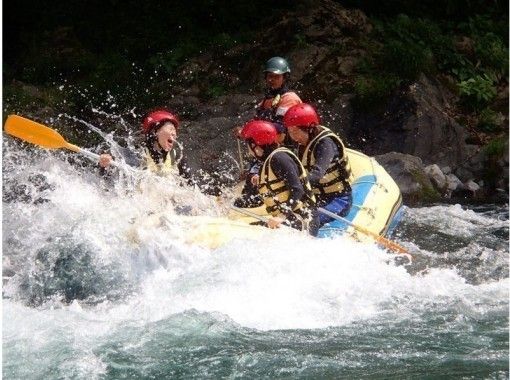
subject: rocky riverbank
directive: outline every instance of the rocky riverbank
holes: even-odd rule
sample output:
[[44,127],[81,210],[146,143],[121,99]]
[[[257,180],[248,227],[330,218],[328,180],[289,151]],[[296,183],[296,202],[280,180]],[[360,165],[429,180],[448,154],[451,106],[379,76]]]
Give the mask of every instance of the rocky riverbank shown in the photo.
[[[451,199],[482,202],[508,202],[508,71],[492,81],[495,92],[484,105],[490,114],[490,128],[480,128],[484,114],[466,106],[467,95],[455,84],[459,79],[453,73],[402,61],[394,63],[402,71],[413,67],[416,73],[394,82],[379,92],[375,91],[391,75],[391,65],[366,69],[379,59],[388,61],[384,43],[376,39],[378,25],[359,9],[348,9],[333,1],[319,0],[311,8],[304,3],[256,31],[249,42],[234,43],[227,47],[212,49],[191,56],[177,68],[171,78],[148,82],[144,91],[152,96],[151,100],[119,110],[115,100],[105,100],[100,106],[91,102],[77,111],[78,98],[87,98],[87,91],[75,90],[68,84],[39,87],[16,81],[8,82],[4,112],[21,114],[60,127],[68,138],[85,146],[104,146],[97,137],[93,137],[62,114],[79,117],[106,131],[114,131],[118,140],[137,130],[141,114],[150,106],[166,106],[181,115],[184,124],[180,134],[192,166],[217,176],[218,171],[230,171],[239,156],[238,145],[231,135],[232,128],[241,125],[254,115],[254,107],[263,94],[262,67],[266,59],[275,55],[285,56],[292,65],[292,86],[304,100],[316,106],[325,124],[343,137],[347,146],[375,157],[397,181],[408,204],[444,201]],[[452,55],[473,54],[474,42],[460,32],[454,36],[456,43]],[[405,17],[397,20],[407,26]],[[96,107],[106,112],[91,112]],[[410,56],[413,52],[411,43],[408,47]],[[382,77],[374,79],[374,72]]]

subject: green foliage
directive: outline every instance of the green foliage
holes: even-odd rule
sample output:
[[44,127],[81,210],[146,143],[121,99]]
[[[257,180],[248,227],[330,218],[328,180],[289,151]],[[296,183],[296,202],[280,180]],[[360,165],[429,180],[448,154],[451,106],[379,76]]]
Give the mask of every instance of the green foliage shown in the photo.
[[479,109],[483,107],[493,100],[497,93],[496,88],[493,83],[493,79],[487,74],[481,74],[460,82],[458,86],[461,95],[466,104],[476,109]]
[[304,35],[300,34],[295,34],[294,36],[294,40],[296,44],[297,48],[303,48],[305,47],[307,43],[306,42],[306,38]]
[[503,40],[508,39],[508,18],[502,15],[497,15],[493,16],[487,13],[477,13],[468,18],[466,22],[460,22],[458,25],[458,29],[463,33],[474,36],[481,36],[493,33]]
[[441,198],[439,192],[434,189],[430,181],[423,172],[415,170],[411,170],[411,174],[416,182],[418,182],[421,186],[419,197],[421,201],[425,201],[430,202],[437,201]]
[[[362,104],[377,98],[377,94],[385,96],[390,93],[388,86],[392,84],[397,85],[403,81],[415,81],[421,73],[433,73],[441,71],[451,74],[458,80],[458,88],[463,104],[475,110],[483,109],[496,97],[496,83],[508,74],[508,47],[501,26],[506,25],[497,18],[486,15],[473,15],[457,25],[448,21],[434,20],[400,14],[391,18],[375,20],[374,38],[379,44],[367,43],[365,47],[369,55],[358,64],[358,72],[361,76],[356,83],[356,94]],[[458,51],[454,43],[459,31],[464,39],[472,44],[470,50]],[[450,5],[457,10],[459,4],[454,0]],[[398,80],[387,81],[390,76],[396,77]]]
[[449,72],[455,76],[459,81],[464,81],[469,79],[475,76],[477,72],[475,65],[468,59],[460,53],[455,53],[448,57],[450,60],[444,62],[444,68]]
[[354,101],[355,106],[363,110],[366,110],[382,104],[396,87],[399,85],[400,81],[395,75],[390,74],[382,75],[362,75],[357,78],[354,87],[355,96]]
[[406,15],[401,14],[385,23],[381,31],[382,37],[387,43],[384,53],[387,69],[391,70],[400,75],[405,79],[411,80],[416,79],[421,72],[428,73],[435,71],[436,63],[441,62],[454,52],[451,40],[445,36],[441,28],[438,23],[431,20],[418,18],[417,19],[411,18]]
[[93,72],[96,62],[96,57],[89,51],[85,49],[77,38],[72,29],[61,27],[50,32],[46,32],[39,36],[40,44],[33,43],[25,53],[21,61],[21,67],[19,79],[27,83],[40,84],[47,84],[61,76],[74,80],[82,78]]
[[102,85],[103,81],[107,88],[110,88],[112,83],[125,83],[129,82],[132,71],[133,71],[132,64],[126,57],[121,54],[116,52],[112,52],[102,56],[100,61],[99,61],[94,74],[94,84],[103,87]]
[[500,124],[501,114],[489,108],[485,108],[480,112],[478,125],[477,126],[478,129],[485,132],[497,132],[500,128]]
[[503,156],[504,154],[508,149],[508,140],[505,136],[500,138],[496,138],[490,141],[484,148],[484,150],[487,156],[491,158],[498,158]]
[[497,74],[508,76],[508,59],[509,53],[508,48],[496,34],[489,32],[477,38],[475,45],[475,51],[481,62],[485,66],[494,70]]
[[32,104],[39,107],[52,106],[63,100],[62,96],[53,88],[34,87],[15,82],[11,84],[7,84],[3,86],[3,97],[6,103]]
[[206,91],[206,95],[210,98],[216,98],[220,96],[224,95],[228,92],[225,86],[219,83],[215,83],[210,85],[209,85]]
[[342,5],[349,8],[359,8],[371,17],[391,17],[397,12],[404,13],[413,17],[425,17],[437,20],[445,20],[457,22],[464,21],[473,16],[485,12],[496,15],[508,15],[508,0],[444,0],[440,2],[436,0],[422,0],[418,1],[400,0],[388,0],[384,1],[376,0],[366,0],[362,1],[356,0],[343,0]]
[[237,42],[235,38],[229,34],[227,33],[219,33],[212,38],[210,44],[217,47],[224,49],[229,49],[233,47]]
[[432,53],[429,48],[411,41],[405,41],[390,40],[384,47],[382,55],[382,63],[385,71],[395,73],[393,74],[398,75],[403,79],[413,80],[418,77],[420,73],[427,73],[432,71],[434,63]]
[[192,40],[184,41],[173,49],[168,51],[158,53],[154,56],[149,59],[149,63],[152,69],[159,71],[164,74],[173,74],[176,68],[182,64],[188,58],[197,53],[200,49],[200,45]]
[[381,104],[390,95],[393,90],[403,82],[416,80],[421,73],[432,73],[436,71],[436,60],[433,52],[440,50],[448,51],[447,45],[452,43],[445,39],[438,25],[430,20],[418,19],[413,19],[405,15],[401,14],[390,20],[375,20],[374,37],[378,43],[365,39],[364,46],[369,55],[360,61],[357,68],[359,74],[355,84],[355,102],[357,106],[367,110],[371,104]]

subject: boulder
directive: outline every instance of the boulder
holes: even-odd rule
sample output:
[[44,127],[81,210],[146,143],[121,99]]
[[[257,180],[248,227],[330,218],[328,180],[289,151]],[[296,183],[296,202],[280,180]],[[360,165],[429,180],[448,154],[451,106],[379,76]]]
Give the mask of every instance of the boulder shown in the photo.
[[446,187],[446,177],[437,164],[431,164],[433,165],[429,165],[424,168],[425,173],[428,175],[435,188],[440,192],[443,193]]
[[392,177],[398,185],[401,191],[405,203],[412,205],[427,202],[436,201],[440,199],[440,195],[435,189],[424,169],[422,161],[419,157],[395,152],[385,154],[374,157],[386,170]]
[[[418,81],[407,87],[403,88],[391,98],[387,106],[378,115],[372,115],[365,113],[355,113],[353,122],[349,130],[349,136],[354,141],[364,145],[362,149],[370,155],[374,155],[390,151],[395,151],[420,157],[426,165],[435,164],[456,168],[466,160],[466,132],[447,112],[454,100],[454,95],[438,81],[422,75]],[[364,138],[365,142],[358,141],[360,136]]]
[[458,190],[463,190],[464,186],[462,182],[456,175],[452,174],[448,174],[447,176],[446,174],[447,188],[447,193],[448,197],[450,197],[452,193]]
[[475,182],[473,180],[469,180],[464,184],[465,188],[473,193],[473,195],[475,195],[481,187]]

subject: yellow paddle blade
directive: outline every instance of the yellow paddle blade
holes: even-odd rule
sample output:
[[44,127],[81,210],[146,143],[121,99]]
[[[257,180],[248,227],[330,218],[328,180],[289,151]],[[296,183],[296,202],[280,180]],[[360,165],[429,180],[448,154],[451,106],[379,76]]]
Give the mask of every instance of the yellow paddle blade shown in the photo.
[[30,143],[51,149],[66,148],[76,152],[81,151],[78,147],[65,141],[65,139],[56,131],[48,127],[36,122],[17,115],[10,115],[7,119],[4,128],[5,132],[11,135]]

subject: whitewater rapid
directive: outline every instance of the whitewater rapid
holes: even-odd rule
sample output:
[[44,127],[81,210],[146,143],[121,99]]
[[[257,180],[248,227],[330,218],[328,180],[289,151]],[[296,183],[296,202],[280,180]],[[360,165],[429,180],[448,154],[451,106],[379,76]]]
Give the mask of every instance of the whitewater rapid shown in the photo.
[[[181,364],[175,351],[178,346],[184,350],[188,366],[193,364],[193,350],[198,350],[204,368],[216,368],[213,360],[226,360],[219,351],[210,356],[204,347],[235,335],[234,347],[243,352],[261,339],[275,340],[284,347],[274,355],[282,360],[309,336],[309,344],[334,341],[341,335],[354,341],[360,337],[349,328],[361,326],[359,331],[384,331],[394,336],[397,325],[408,326],[410,335],[443,331],[468,337],[474,333],[488,349],[477,348],[482,361],[494,356],[499,364],[506,351],[489,343],[492,335],[504,336],[508,310],[508,211],[479,212],[456,205],[444,205],[404,210],[403,222],[394,238],[413,252],[413,263],[401,263],[395,255],[375,245],[357,243],[347,238],[317,239],[296,232],[267,230],[255,239],[238,237],[215,249],[186,239],[196,227],[181,216],[183,204],[189,216],[221,217],[228,213],[229,193],[221,198],[205,195],[173,178],[169,180],[144,174],[136,178],[124,175],[112,182],[101,177],[95,167],[79,159],[68,160],[64,154],[33,150],[4,141],[3,258],[3,330],[4,372],[15,378],[112,378],[132,372],[143,377],[145,365],[148,373],[178,373]],[[249,374],[250,365],[279,366],[246,354],[240,358],[240,374]],[[157,352],[171,350],[175,366],[159,368]],[[479,324],[499,320],[485,336]],[[418,357],[428,348],[411,347]],[[351,357],[343,365],[357,369]],[[361,345],[355,356],[365,360]],[[119,354],[126,368],[117,366]],[[383,346],[391,346],[385,334]]]

